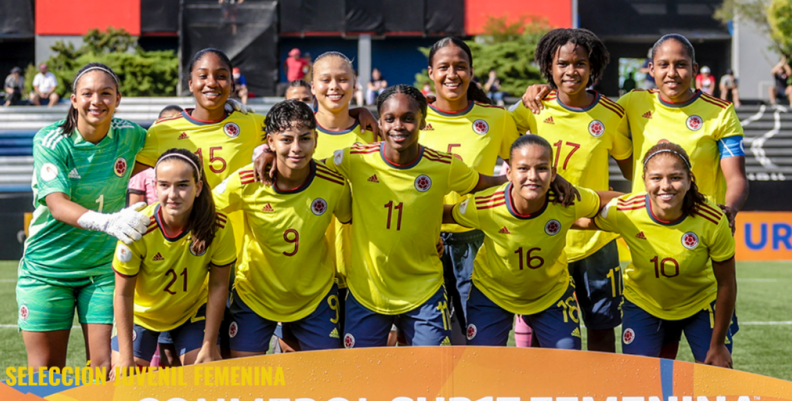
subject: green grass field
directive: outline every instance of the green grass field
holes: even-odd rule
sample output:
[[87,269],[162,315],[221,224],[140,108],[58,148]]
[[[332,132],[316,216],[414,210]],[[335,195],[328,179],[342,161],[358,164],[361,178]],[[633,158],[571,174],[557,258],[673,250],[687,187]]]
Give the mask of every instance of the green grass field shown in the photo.
[[[735,336],[734,365],[736,369],[792,381],[792,362],[788,357],[792,352],[792,343],[784,339],[792,339],[792,291],[787,291],[792,282],[792,262],[742,262],[737,265],[738,288],[738,300],[737,307],[740,324],[740,332]],[[0,351],[0,380],[6,379],[5,367],[26,365],[26,355],[22,337],[16,328],[17,314],[17,305],[15,299],[15,288],[18,261],[0,261]],[[84,346],[81,328],[74,328],[71,335],[67,364],[71,366],[80,366],[85,363]],[[692,353],[683,338],[679,355],[679,360],[692,361]]]

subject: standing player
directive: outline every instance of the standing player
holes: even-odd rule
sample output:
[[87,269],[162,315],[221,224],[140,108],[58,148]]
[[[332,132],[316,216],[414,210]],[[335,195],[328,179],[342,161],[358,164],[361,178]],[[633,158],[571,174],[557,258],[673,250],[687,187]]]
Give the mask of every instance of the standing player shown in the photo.
[[553,203],[549,194],[550,182],[556,177],[556,169],[553,165],[553,150],[547,139],[534,135],[524,135],[511,146],[509,183],[477,193],[454,206],[446,205],[444,212],[444,222],[482,230],[486,235],[484,243],[476,258],[473,274],[473,284],[468,302],[467,345],[505,346],[516,314],[520,315],[533,331],[533,345],[546,348],[581,349],[581,336],[573,283],[570,279],[565,251],[566,233],[579,217],[594,217],[600,209],[601,199],[607,202],[617,194],[578,188],[582,199],[568,207]]
[[80,69],[73,82],[70,108],[66,119],[42,129],[35,135],[33,148],[34,162],[33,190],[35,210],[23,256],[20,262],[16,292],[19,311],[18,325],[22,332],[28,356],[28,367],[63,367],[66,362],[67,345],[76,307],[86,344],[86,356],[93,368],[110,367],[110,336],[113,318],[112,302],[113,276],[111,265],[116,239],[129,243],[142,237],[149,218],[135,211],[144,205],[139,204],[124,209],[127,185],[131,172],[130,165],[145,142],[145,130],[131,122],[112,117],[121,99],[118,78],[110,68],[101,63],[90,63]]
[[[428,73],[434,84],[437,96],[435,102],[429,106],[426,117],[427,123],[421,134],[420,143],[427,147],[452,153],[480,174],[492,174],[498,157],[508,161],[510,146],[519,135],[513,119],[505,109],[491,105],[485,93],[472,81],[473,75],[473,58],[470,49],[462,40],[452,37],[447,37],[433,44],[428,57]],[[471,230],[455,224],[442,225],[441,236],[445,245],[443,264],[446,286],[453,304],[453,321],[459,324],[459,330],[452,333],[452,343],[464,345],[465,305],[470,290],[474,259],[484,239],[484,234],[479,230]],[[443,200],[447,204],[456,204],[461,197],[453,191]]]
[[[556,29],[543,36],[536,48],[535,60],[548,83],[554,89],[541,100],[544,107],[540,114],[535,115],[520,103],[513,114],[520,132],[529,131],[544,138],[554,146],[555,155],[553,167],[574,185],[600,191],[607,191],[609,187],[608,159],[609,155],[616,159],[625,177],[631,180],[632,160],[632,148],[624,109],[606,97],[586,89],[601,76],[609,61],[609,53],[597,36],[585,29]],[[621,274],[615,234],[593,231],[572,230],[567,233],[567,246],[565,251],[569,264],[569,271],[576,285],[576,298],[586,326],[589,351],[615,352],[615,339],[614,328],[621,324],[622,287],[611,284],[621,282],[610,279]]]
[[157,345],[160,334],[167,332],[180,356],[182,365],[219,360],[218,335],[227,298],[229,272],[236,258],[233,235],[224,214],[216,213],[210,190],[198,156],[184,149],[170,149],[160,157],[156,165],[156,176],[158,201],[142,211],[151,220],[143,239],[129,246],[119,242],[113,262],[116,287],[114,300],[116,331],[112,340],[114,366],[125,368],[148,365]]
[[450,344],[450,321],[443,280],[442,264],[438,258],[435,246],[440,232],[443,197],[450,191],[465,193],[505,183],[505,177],[492,177],[478,173],[450,154],[425,148],[418,143],[419,130],[425,127],[426,100],[417,88],[405,85],[397,85],[386,89],[378,98],[380,129],[386,141],[336,151],[332,163],[348,180],[354,193],[353,220],[366,224],[353,224],[352,262],[347,273],[349,292],[347,300],[344,345],[348,348],[358,346],[385,346],[392,323],[397,324],[409,345],[431,345]]
[[[129,204],[133,204],[139,202],[144,202],[150,205],[158,201],[156,190],[154,168],[148,168],[130,178],[129,187]],[[161,110],[157,120],[173,118],[178,116],[183,110],[179,105],[169,105]]]
[[311,157],[317,144],[315,119],[309,106],[296,100],[288,100],[277,104],[268,112],[266,129],[269,146],[276,154],[278,167],[272,187],[255,183],[251,164],[237,171],[215,189],[215,199],[219,210],[226,212],[240,211],[244,216],[245,242],[231,297],[229,334],[232,357],[265,354],[271,337],[279,321],[297,338],[301,350],[340,348],[339,321],[339,308],[332,247],[324,234],[336,215],[343,223],[351,220],[351,201],[349,188],[342,177]]
[[632,261],[624,273],[625,300],[623,322],[623,353],[657,357],[665,345],[678,343],[684,331],[697,362],[731,368],[732,337],[737,331],[736,323],[731,325],[736,300],[735,245],[727,219],[715,203],[699,192],[689,158],[681,146],[667,142],[653,146],[647,151],[642,164],[644,191],[623,196],[609,203],[594,221],[599,229],[620,233],[629,245]]

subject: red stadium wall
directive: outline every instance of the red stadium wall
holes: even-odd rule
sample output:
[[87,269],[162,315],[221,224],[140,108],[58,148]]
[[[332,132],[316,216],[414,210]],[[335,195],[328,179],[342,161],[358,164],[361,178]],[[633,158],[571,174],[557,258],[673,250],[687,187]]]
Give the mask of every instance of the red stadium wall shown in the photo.
[[40,35],[84,35],[89,30],[95,28],[103,30],[110,26],[117,28],[123,28],[134,36],[140,35],[140,0],[114,0],[110,2],[101,0],[35,0],[35,34]]
[[465,32],[469,35],[481,34],[488,16],[497,17],[508,16],[508,22],[514,22],[522,15],[544,16],[553,27],[564,28],[572,28],[572,0],[465,0]]

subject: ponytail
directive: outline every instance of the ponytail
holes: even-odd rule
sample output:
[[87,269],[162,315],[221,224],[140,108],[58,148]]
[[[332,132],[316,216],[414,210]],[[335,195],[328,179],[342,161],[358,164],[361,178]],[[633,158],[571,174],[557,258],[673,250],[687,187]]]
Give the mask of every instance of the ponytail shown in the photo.
[[[101,63],[93,62],[87,64],[80,69],[74,79],[72,85],[72,92],[76,93],[79,80],[85,74],[92,71],[100,71],[109,75],[113,80],[115,84],[116,93],[120,95],[120,82],[118,77],[110,67]],[[62,134],[69,138],[77,127],[78,121],[78,112],[70,102],[66,118],[60,127]]]
[[165,159],[173,159],[180,160],[191,166],[193,171],[193,177],[196,183],[200,180],[203,184],[201,192],[195,200],[189,218],[189,226],[192,233],[192,237],[191,252],[196,255],[200,255],[204,253],[212,243],[216,233],[216,211],[214,201],[211,192],[211,188],[204,173],[201,159],[193,153],[185,149],[173,148],[164,152],[157,161],[157,165]]
[[483,89],[479,87],[477,83],[470,81],[466,94],[469,101],[473,101],[488,104],[492,104],[492,101],[483,90]]

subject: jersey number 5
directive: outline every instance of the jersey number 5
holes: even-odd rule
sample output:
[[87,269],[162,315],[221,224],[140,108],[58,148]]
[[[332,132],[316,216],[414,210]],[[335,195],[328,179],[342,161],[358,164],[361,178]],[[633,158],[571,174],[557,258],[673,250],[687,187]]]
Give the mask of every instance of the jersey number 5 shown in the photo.
[[[219,156],[215,156],[215,150],[222,150],[222,146],[218,146],[214,147],[209,147],[209,168],[213,173],[217,174],[221,173],[226,169],[227,165],[226,160]],[[199,156],[199,158],[203,159],[202,152],[202,148],[198,148],[194,153]],[[215,162],[221,162],[221,167],[217,168],[213,167]]]

